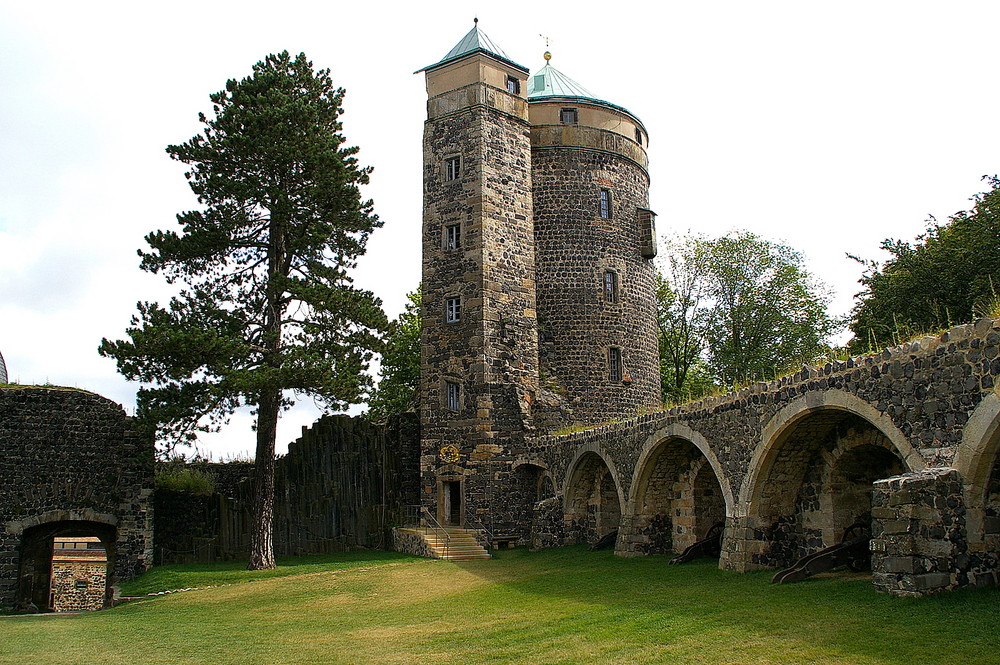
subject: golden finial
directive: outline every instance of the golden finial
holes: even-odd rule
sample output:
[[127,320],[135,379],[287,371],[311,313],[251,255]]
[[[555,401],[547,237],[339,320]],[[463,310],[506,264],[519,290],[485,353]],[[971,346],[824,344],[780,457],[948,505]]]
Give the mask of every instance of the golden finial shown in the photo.
[[549,50],[549,45],[550,39],[542,34],[538,35],[545,40],[546,46],[546,50],[543,56],[547,63],[551,60],[552,56],[551,52]]
[[543,55],[544,58],[547,62],[551,60],[552,56],[552,54],[548,51],[546,51]]

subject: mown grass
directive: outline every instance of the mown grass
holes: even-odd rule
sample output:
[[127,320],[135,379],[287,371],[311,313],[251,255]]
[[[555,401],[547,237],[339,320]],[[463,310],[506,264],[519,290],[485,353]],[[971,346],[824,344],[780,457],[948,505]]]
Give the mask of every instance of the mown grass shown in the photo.
[[[711,560],[670,568],[663,557],[624,559],[575,547],[542,552],[506,551],[493,560],[451,563],[372,553],[368,562],[363,557],[284,567],[281,577],[254,578],[254,584],[237,584],[134,601],[106,611],[62,617],[15,617],[0,619],[0,663],[343,663],[664,663],[749,664],[805,663],[922,665],[997,664],[1000,645],[1000,594],[995,590],[959,592],[929,599],[899,599],[878,595],[863,576],[832,576],[787,586],[770,586],[768,573],[737,574],[719,571]],[[186,587],[210,580],[205,570],[173,570]]]

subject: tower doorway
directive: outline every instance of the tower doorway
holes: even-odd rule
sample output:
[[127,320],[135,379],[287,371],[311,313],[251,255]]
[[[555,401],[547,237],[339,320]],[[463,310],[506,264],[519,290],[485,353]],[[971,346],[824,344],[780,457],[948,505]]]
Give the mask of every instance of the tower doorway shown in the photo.
[[443,524],[458,526],[462,523],[463,506],[462,487],[461,481],[443,481]]

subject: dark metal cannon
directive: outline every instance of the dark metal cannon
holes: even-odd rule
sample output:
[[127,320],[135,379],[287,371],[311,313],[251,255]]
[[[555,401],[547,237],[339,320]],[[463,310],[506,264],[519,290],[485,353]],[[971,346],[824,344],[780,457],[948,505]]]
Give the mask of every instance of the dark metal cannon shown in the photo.
[[845,532],[841,542],[799,559],[794,565],[775,574],[770,582],[781,584],[800,581],[824,571],[845,565],[853,571],[858,572],[870,569],[871,561],[870,543],[871,539],[869,520],[861,519],[850,526]]
[[704,538],[687,547],[682,553],[672,558],[668,563],[672,565],[685,563],[700,557],[713,557],[718,558],[721,552],[721,545],[725,522],[721,521],[710,527]]

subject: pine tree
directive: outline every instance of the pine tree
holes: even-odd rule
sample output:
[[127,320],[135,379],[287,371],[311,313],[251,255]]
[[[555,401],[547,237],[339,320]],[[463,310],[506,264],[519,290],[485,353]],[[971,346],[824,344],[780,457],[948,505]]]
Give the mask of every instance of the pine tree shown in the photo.
[[145,384],[138,393],[139,417],[155,425],[162,440],[192,440],[197,432],[217,429],[235,409],[249,404],[256,415],[255,497],[249,569],[274,568],[272,533],[276,426],[281,412],[300,394],[311,395],[335,409],[361,400],[370,381],[364,372],[387,322],[379,302],[371,293],[354,287],[349,273],[373,229],[380,226],[371,201],[363,201],[358,187],[367,183],[370,169],[358,165],[355,147],[344,147],[340,119],[344,89],[334,88],[328,69],[316,71],[303,53],[293,58],[285,52],[257,62],[250,77],[228,81],[224,90],[212,95],[213,115],[199,114],[204,131],[183,144],[167,146],[170,157],[191,167],[185,176],[201,207],[176,216],[182,231],[157,231],[145,236],[152,251],[140,252],[142,268],[183,286],[166,308],[154,302],[140,303],[125,340],[101,342],[100,354],[115,358],[122,375]]

